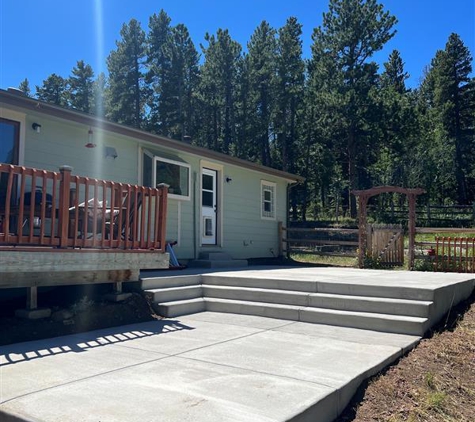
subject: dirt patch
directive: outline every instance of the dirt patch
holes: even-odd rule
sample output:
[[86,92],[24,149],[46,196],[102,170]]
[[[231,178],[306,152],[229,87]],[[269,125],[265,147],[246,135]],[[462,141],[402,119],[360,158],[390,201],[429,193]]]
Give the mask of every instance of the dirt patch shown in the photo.
[[413,422],[429,421],[434,422],[470,422],[475,421],[475,296],[460,307],[451,315],[456,317],[446,322],[429,338],[423,339],[420,344],[405,357],[380,375],[374,378],[360,388],[357,396],[337,422],[362,421],[400,422],[404,421]]
[[[146,298],[138,292],[132,292],[132,296],[120,303],[106,302],[97,295],[69,297],[65,295],[62,300],[51,306],[53,314],[51,318],[36,320],[28,320],[17,318],[10,314],[0,316],[0,346],[9,344],[54,337],[111,327],[149,321],[160,318],[154,312]],[[46,298],[43,303],[47,302]]]

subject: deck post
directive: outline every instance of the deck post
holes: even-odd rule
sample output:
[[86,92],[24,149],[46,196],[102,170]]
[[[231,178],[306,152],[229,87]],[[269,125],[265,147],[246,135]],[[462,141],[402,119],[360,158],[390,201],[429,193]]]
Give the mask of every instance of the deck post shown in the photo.
[[38,302],[37,301],[38,297],[37,290],[37,286],[35,286],[27,288],[27,309],[30,310],[37,309]]
[[159,197],[159,218],[158,225],[159,223],[160,247],[161,251],[165,252],[166,248],[166,227],[167,205],[168,194],[169,184],[161,183],[156,186],[160,190]]
[[104,296],[104,299],[111,302],[121,302],[127,299],[133,295],[130,293],[124,293],[122,289],[124,283],[120,282],[116,282],[114,283],[113,284],[113,292],[109,293]]
[[60,167],[61,177],[60,183],[59,204],[59,228],[58,232],[60,239],[60,247],[65,249],[68,245],[69,225],[69,215],[70,193],[71,176],[72,168],[73,167],[65,165]]
[[409,248],[408,255],[409,255],[408,259],[409,263],[409,270],[412,270],[414,266],[415,252],[415,243],[416,221],[416,212],[415,208],[416,202],[416,195],[411,193],[412,194],[408,194],[409,209],[408,226]]
[[36,286],[27,287],[26,309],[19,309],[15,311],[15,316],[19,318],[29,319],[32,320],[37,319],[46,318],[50,317],[51,313],[51,308],[38,308],[38,287]]

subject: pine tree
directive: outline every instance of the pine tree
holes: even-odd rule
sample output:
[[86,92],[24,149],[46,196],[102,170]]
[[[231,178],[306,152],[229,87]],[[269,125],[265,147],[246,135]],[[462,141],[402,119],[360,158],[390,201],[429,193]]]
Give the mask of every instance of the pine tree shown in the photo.
[[298,23],[296,18],[292,17],[287,20],[286,25],[279,29],[277,43],[276,68],[276,107],[275,120],[273,125],[276,136],[281,168],[285,171],[296,172],[295,160],[298,156],[299,145],[298,122],[298,116],[303,104],[304,74],[305,65],[302,56],[302,43],[301,39],[302,25]]
[[438,130],[433,135],[437,143],[445,146],[445,153],[453,152],[452,161],[455,171],[453,172],[454,178],[456,197],[450,194],[451,189],[447,188],[447,195],[460,204],[465,204],[475,199],[475,193],[472,187],[475,167],[473,163],[475,158],[474,152],[475,100],[475,85],[474,78],[469,77],[472,71],[472,57],[468,49],[457,34],[451,34],[444,50],[438,51],[432,62],[423,85],[423,94],[431,121],[430,125]]
[[218,29],[216,36],[214,35],[206,34],[205,39],[208,43],[207,47],[202,46],[205,60],[201,70],[201,81],[199,90],[200,108],[202,112],[200,116],[202,124],[201,133],[208,147],[228,154],[234,147],[236,136],[235,116],[236,112],[236,93],[238,64],[241,59],[241,46],[231,38],[227,30]]
[[275,95],[274,97],[276,78],[276,32],[266,21],[262,21],[260,25],[255,30],[247,46],[248,50],[249,87],[250,91],[249,99],[250,117],[250,123],[255,140],[255,142],[250,144],[249,158],[256,160],[265,165],[271,165],[270,143],[272,114],[275,107]]
[[406,91],[406,87],[405,82],[409,77],[408,73],[404,71],[404,64],[402,59],[398,50],[393,50],[389,57],[388,62],[384,63],[384,67],[385,69],[381,78],[383,87],[392,87],[394,91],[400,94],[404,94]]
[[93,83],[93,98],[91,110],[92,114],[93,114],[99,117],[105,117],[107,114],[106,103],[107,81],[105,74],[101,72]]
[[36,86],[36,95],[38,99],[47,102],[55,104],[61,106],[68,106],[67,84],[66,80],[62,77],[53,73],[44,81],[42,86]]
[[121,40],[116,42],[117,49],[111,52],[107,59],[109,74],[108,101],[108,116],[111,120],[138,128],[143,126],[144,118],[144,106],[148,92],[144,84],[144,79],[143,70],[145,58],[145,34],[137,20],[133,19],[128,24],[124,24],[121,30]]
[[151,85],[152,91],[147,102],[150,110],[149,117],[148,128],[153,132],[168,136],[169,126],[165,116],[167,109],[166,98],[170,96],[167,90],[167,84],[171,66],[168,48],[170,44],[171,32],[171,19],[163,9],[157,14],[153,14],[149,20],[149,31],[146,42],[147,44],[147,58],[146,63],[147,69],[146,78],[146,82]]
[[30,97],[31,97],[31,91],[28,79],[26,77],[20,84],[18,88],[19,90],[23,92],[25,96]]
[[[374,92],[377,86],[377,64],[368,61],[374,53],[382,49],[384,45],[395,33],[392,28],[396,22],[396,18],[385,12],[382,5],[375,0],[330,0],[328,12],[324,14],[322,27],[316,28],[313,35],[314,44],[313,48],[320,62],[316,67],[326,79],[324,89],[328,90],[329,95],[327,107],[338,115],[338,128],[334,129],[341,134],[336,140],[342,143],[336,147],[345,153],[341,156],[342,163],[346,163],[343,173],[348,181],[347,200],[352,218],[356,216],[356,201],[354,196],[349,194],[351,190],[366,185],[368,177],[366,170],[373,159],[377,149],[375,133],[368,129],[377,118],[375,111]],[[331,73],[322,68],[332,69]]]
[[72,74],[68,80],[69,84],[70,106],[76,109],[88,113],[91,111],[91,105],[93,98],[93,94],[94,84],[93,80],[94,74],[92,67],[84,62],[83,60],[80,60],[72,70]]

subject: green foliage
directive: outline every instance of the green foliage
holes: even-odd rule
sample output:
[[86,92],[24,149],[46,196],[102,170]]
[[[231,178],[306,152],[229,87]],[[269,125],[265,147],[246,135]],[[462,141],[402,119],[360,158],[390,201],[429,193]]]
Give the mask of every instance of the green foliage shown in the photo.
[[20,90],[28,97],[32,96],[31,95],[31,91],[28,79],[26,77],[20,84],[18,88]]
[[[457,34],[451,34],[444,48],[436,52],[419,87],[413,90],[406,88],[407,73],[399,51],[393,50],[380,70],[372,58],[395,34],[396,19],[376,0],[329,0],[328,11],[324,14],[322,24],[312,32],[311,58],[304,60],[302,49],[302,25],[291,16],[281,28],[274,29],[264,20],[250,37],[245,54],[226,28],[206,35],[200,56],[184,24],[174,25],[164,9],[150,17],[147,34],[135,19],[123,25],[115,48],[107,58],[108,77],[101,73],[95,81],[92,68],[80,60],[67,80],[53,73],[36,90],[38,99],[104,116],[114,121],[180,140],[190,135],[194,144],[301,175],[306,181],[290,190],[292,219],[330,219],[338,221],[356,216],[356,202],[352,190],[384,185],[424,188],[427,192],[419,205],[469,204],[475,202],[475,80],[472,75],[472,55]],[[398,200],[395,196],[374,201],[377,211],[372,215],[383,222]],[[29,86],[26,78],[19,87],[28,95]]]
[[81,59],[72,70],[72,74],[68,80],[69,88],[70,106],[78,110],[88,113],[90,112],[94,93],[94,84],[93,79],[94,73],[91,66],[87,64]]
[[108,110],[107,117],[114,121],[138,128],[142,127],[145,119],[145,103],[148,93],[148,87],[144,86],[144,73],[143,75],[146,48],[145,43],[145,33],[137,20],[133,19],[128,24],[124,24],[120,32],[122,39],[116,42],[117,49],[112,51],[107,59],[107,63],[109,72],[109,84],[107,92],[108,96]]
[[36,95],[38,99],[43,101],[62,106],[67,106],[68,102],[68,98],[66,88],[66,80],[62,77],[53,73],[44,81],[42,86],[36,86]]

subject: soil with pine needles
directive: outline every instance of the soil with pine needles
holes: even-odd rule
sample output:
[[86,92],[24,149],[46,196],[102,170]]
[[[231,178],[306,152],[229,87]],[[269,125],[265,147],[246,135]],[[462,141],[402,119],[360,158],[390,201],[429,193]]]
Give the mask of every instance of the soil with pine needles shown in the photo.
[[122,302],[110,302],[103,299],[104,294],[109,292],[110,286],[105,289],[92,291],[82,291],[78,288],[74,289],[56,289],[39,297],[39,306],[49,306],[52,310],[52,316],[49,318],[34,320],[21,319],[14,316],[14,309],[24,307],[24,297],[15,305],[3,306],[0,312],[0,346],[9,344],[55,337],[106,328],[143,322],[155,320],[162,318],[156,315],[149,302],[140,291],[133,291],[130,297]]
[[475,421],[475,293],[470,299],[452,311],[442,324],[438,327],[414,349],[383,373],[375,377],[361,387],[353,401],[336,422],[356,421],[399,422],[405,421],[412,422],[471,422]]

